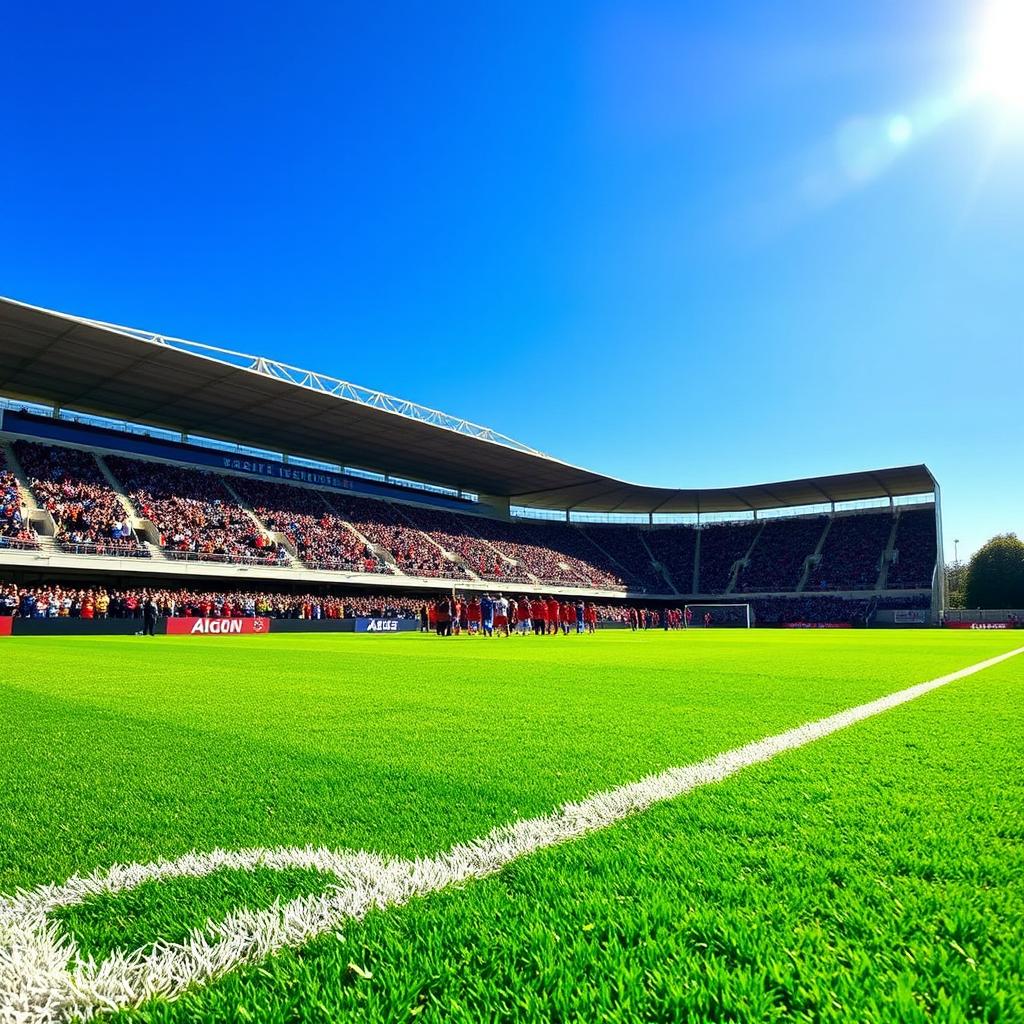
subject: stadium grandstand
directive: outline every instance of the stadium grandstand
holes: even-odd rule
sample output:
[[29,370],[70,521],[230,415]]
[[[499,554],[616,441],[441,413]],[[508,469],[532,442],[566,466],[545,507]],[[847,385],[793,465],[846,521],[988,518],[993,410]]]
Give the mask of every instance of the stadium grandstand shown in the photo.
[[301,616],[309,609],[394,608],[410,614],[434,593],[492,591],[569,596],[599,603],[609,614],[632,603],[655,608],[700,603],[749,603],[758,625],[871,623],[895,612],[914,612],[903,621],[934,621],[943,605],[940,488],[926,466],[917,465],[730,488],[664,488],[630,483],[568,464],[487,428],[328,376],[257,357],[3,300],[0,304],[0,580],[10,593],[89,594],[133,595],[147,587],[197,606],[226,600]]

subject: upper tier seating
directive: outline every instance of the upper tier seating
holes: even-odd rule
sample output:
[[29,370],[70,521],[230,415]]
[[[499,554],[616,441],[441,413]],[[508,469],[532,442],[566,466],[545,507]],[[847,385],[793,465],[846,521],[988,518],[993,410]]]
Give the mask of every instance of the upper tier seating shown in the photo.
[[762,524],[755,522],[713,524],[703,528],[701,534],[699,592],[705,594],[725,594],[729,583],[733,565],[745,556]]
[[660,572],[654,566],[640,530],[636,526],[620,525],[586,525],[577,527],[614,560],[612,564],[633,588],[652,593],[664,593],[669,589]]
[[827,521],[823,515],[809,518],[785,519],[770,519],[766,521],[750,556],[749,562],[740,572],[735,590],[743,593],[795,591],[801,580],[806,559],[813,554]]
[[[149,555],[132,531],[130,513],[104,471],[104,461],[141,516],[154,522],[168,557],[276,566],[288,564],[287,550],[294,550],[302,568],[365,573],[397,572],[433,579],[464,580],[474,576],[511,591],[519,584],[621,590],[659,594],[671,589],[665,574],[680,595],[726,595],[734,566],[750,552],[748,564],[739,566],[735,594],[794,593],[828,522],[825,516],[786,518],[692,526],[575,523],[529,519],[504,520],[403,501],[366,497],[344,490],[310,487],[252,476],[225,474],[109,453],[100,461],[87,450],[17,441],[14,446],[41,506],[55,517],[58,543],[71,552]],[[820,559],[808,575],[806,592],[875,590],[893,520],[891,510],[835,515],[825,537]],[[907,508],[900,514],[892,564],[887,569],[888,589],[929,589],[936,559],[934,512],[929,508]],[[9,546],[38,543],[27,526],[14,476],[0,462],[0,540]],[[694,588],[694,566],[699,563],[699,580]]]
[[309,488],[240,477],[231,480],[233,489],[251,505],[261,520],[272,529],[286,535],[294,543],[299,559],[307,566],[314,569],[387,573],[388,566],[353,533],[330,507],[322,493]]
[[481,536],[504,554],[516,560],[542,583],[566,586],[571,585],[612,589],[622,589],[625,583],[611,565],[611,560],[596,548],[574,527],[567,524],[532,520],[506,522],[495,520],[481,520],[477,529]]
[[937,544],[935,514],[932,509],[904,509],[899,516],[894,547],[895,558],[888,570],[887,587],[891,589],[931,588],[936,561]]
[[884,512],[836,516],[824,544],[819,564],[812,569],[806,588],[807,591],[830,590],[870,590],[875,588],[882,558],[892,526],[892,512]]
[[399,569],[406,574],[424,577],[468,578],[466,572],[456,563],[446,558],[440,549],[411,524],[394,506],[385,501],[363,498],[336,492],[323,492],[329,504],[341,519],[352,524],[367,540],[392,554]]
[[108,467],[127,492],[140,515],[154,523],[161,535],[161,546],[169,557],[236,563],[273,565],[287,561],[286,552],[269,539],[225,487],[223,479],[214,473],[116,456],[107,456]]
[[621,589],[624,584],[611,559],[587,540],[573,525],[535,521],[504,521],[455,513],[408,504],[400,507],[401,514],[412,524],[429,535],[445,549],[465,559],[471,570],[482,578],[502,582],[528,582],[534,578],[543,583]]
[[474,529],[473,517],[460,515],[444,510],[405,505],[399,509],[415,527],[427,533],[446,550],[462,558],[472,572],[481,578],[501,583],[532,582],[530,575],[522,566],[501,556],[495,548],[479,537]]
[[56,539],[61,548],[72,552],[116,556],[148,557],[148,551],[139,543],[130,525],[125,507],[103,474],[92,453],[76,449],[19,441],[14,442],[15,454],[29,479],[30,487],[39,505],[52,515],[57,529]]
[[693,593],[693,578],[696,548],[697,530],[689,526],[672,526],[658,528],[648,531],[646,538],[653,555],[669,574],[677,591],[682,594]]
[[0,451],[0,546],[23,548],[38,548],[39,544],[34,532],[26,519],[21,492],[15,474],[8,468],[2,451]]

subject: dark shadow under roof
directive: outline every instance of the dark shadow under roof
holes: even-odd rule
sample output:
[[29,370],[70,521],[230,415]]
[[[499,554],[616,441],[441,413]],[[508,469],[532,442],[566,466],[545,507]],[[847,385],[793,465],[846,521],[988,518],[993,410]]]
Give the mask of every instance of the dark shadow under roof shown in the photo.
[[729,488],[660,488],[628,483],[565,463],[510,440],[493,440],[283,379],[263,370],[264,359],[244,366],[142,337],[135,332],[0,298],[0,395],[219,439],[507,498],[513,503],[537,508],[596,512],[661,513],[734,512],[931,493],[937,484],[926,466],[920,465]]

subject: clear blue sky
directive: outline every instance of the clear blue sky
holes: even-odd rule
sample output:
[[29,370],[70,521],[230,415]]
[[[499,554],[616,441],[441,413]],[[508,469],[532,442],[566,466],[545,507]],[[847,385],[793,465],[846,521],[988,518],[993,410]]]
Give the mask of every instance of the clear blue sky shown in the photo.
[[1024,360],[1024,120],[993,101],[957,102],[981,5],[946,0],[747,3],[521,3],[15,5],[5,12],[4,123],[0,181],[0,293],[42,305],[287,359],[486,423],[569,461],[645,483],[715,486],[926,461],[943,485],[948,558],[958,536],[962,556],[996,531],[1024,531],[1024,460],[1021,455]]

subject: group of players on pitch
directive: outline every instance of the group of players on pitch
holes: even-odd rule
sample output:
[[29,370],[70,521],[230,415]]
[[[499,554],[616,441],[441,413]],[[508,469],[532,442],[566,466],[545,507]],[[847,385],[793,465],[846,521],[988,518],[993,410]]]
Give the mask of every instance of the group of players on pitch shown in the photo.
[[598,619],[598,612],[594,603],[581,600],[560,602],[554,598],[506,598],[500,594],[494,597],[486,593],[480,597],[444,596],[420,609],[420,626],[423,633],[432,629],[440,636],[466,634],[488,636],[521,634],[548,635],[576,633],[594,633]]
[[[495,598],[486,593],[482,597],[444,596],[420,608],[420,632],[435,632],[439,636],[459,635],[510,636],[514,634],[555,635],[594,633],[600,617],[598,608],[594,603],[580,599],[560,601],[553,597],[536,597],[506,598],[499,593]],[[667,630],[690,627],[692,617],[691,608],[654,610],[631,607],[621,611],[621,621],[634,631],[659,628]],[[705,628],[711,624],[711,613],[704,613]]]

